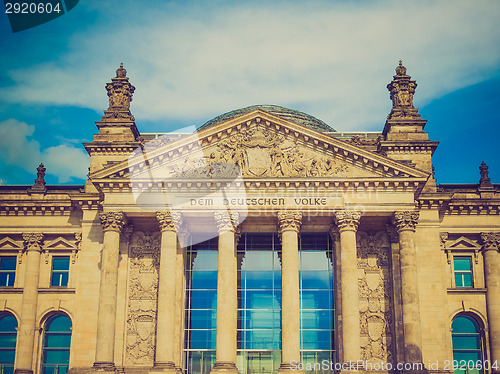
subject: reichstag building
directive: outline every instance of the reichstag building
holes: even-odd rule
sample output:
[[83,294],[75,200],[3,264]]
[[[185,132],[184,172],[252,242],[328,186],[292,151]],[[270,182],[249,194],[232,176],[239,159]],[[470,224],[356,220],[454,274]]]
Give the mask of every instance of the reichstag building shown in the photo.
[[91,159],[86,185],[46,185],[44,165],[39,166],[32,186],[0,186],[0,374],[130,373],[243,374],[302,373],[436,373],[485,374],[499,372],[500,348],[500,186],[491,183],[485,163],[478,169],[478,184],[436,185],[431,158],[439,142],[429,138],[413,98],[417,85],[400,62],[388,87],[392,108],[381,132],[340,133],[312,115],[273,105],[256,105],[223,114],[196,129],[164,134],[140,133],[129,107],[135,90],[122,64],[106,87],[109,102],[92,141],[83,144]]

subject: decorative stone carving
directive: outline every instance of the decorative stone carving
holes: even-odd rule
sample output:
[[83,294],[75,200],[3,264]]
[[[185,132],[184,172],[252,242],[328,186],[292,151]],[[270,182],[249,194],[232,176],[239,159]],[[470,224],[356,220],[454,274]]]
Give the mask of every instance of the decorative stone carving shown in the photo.
[[392,219],[392,223],[396,228],[398,232],[404,230],[408,230],[415,231],[416,226],[418,222],[419,216],[419,211],[398,211],[394,213]]
[[40,252],[43,250],[42,247],[44,236],[42,233],[26,233],[22,235],[23,237],[24,243],[24,247],[26,251],[35,250]]
[[483,243],[483,249],[484,251],[489,250],[497,250],[497,252],[500,248],[500,233],[496,233],[490,232],[492,233],[481,233],[481,239]]
[[294,231],[298,233],[300,231],[300,227],[302,222],[302,212],[298,211],[282,211],[278,213],[278,219],[279,231],[280,236],[284,231]]
[[392,82],[387,85],[393,105],[391,112],[388,117],[388,119],[421,119],[420,114],[418,114],[418,110],[413,105],[413,98],[417,85],[415,81],[410,79],[411,77],[406,74],[406,69],[400,60],[399,65],[396,69],[396,74]]
[[106,213],[100,213],[99,217],[101,221],[103,227],[103,231],[112,230],[120,232],[127,221],[124,214],[120,212],[108,212]]
[[334,219],[337,226],[340,232],[347,230],[356,231],[359,225],[361,214],[360,212],[352,211],[339,211],[335,212]]
[[486,165],[484,161],[481,164],[480,168],[479,166],[481,177],[479,183],[481,188],[488,187],[493,187],[493,186],[490,181],[490,179],[488,175],[489,174],[488,170],[488,166]]
[[234,232],[239,224],[239,212],[230,212],[226,210],[224,211],[215,211],[214,216],[217,226],[219,233],[225,232],[232,231]]
[[129,273],[128,308],[126,346],[126,364],[131,365],[152,365],[154,360],[156,332],[156,311],[158,292],[158,274],[161,237],[160,232],[133,232],[129,252]]
[[32,188],[32,190],[44,191],[46,190],[45,185],[46,185],[45,176],[46,169],[42,163],[41,162],[37,169],[37,177],[35,181],[35,183]]
[[122,63],[116,73],[116,77],[112,79],[112,83],[107,83],[106,88],[109,99],[109,105],[108,110],[106,110],[103,118],[116,118],[134,121],[135,120],[130,111],[130,103],[132,100],[132,96],[135,90],[135,87],[129,83],[129,80],[126,76],[126,72]]
[[159,223],[160,229],[162,231],[176,231],[181,228],[182,222],[182,217],[181,213],[177,212],[157,212],[157,219]]
[[391,312],[393,309],[391,277],[390,242],[387,232],[376,232],[372,233],[358,232],[357,237],[358,267],[363,275],[359,280],[360,316],[362,359],[373,364],[384,362],[392,362],[393,353],[393,340],[391,328],[392,318]]
[[364,139],[357,135],[355,135],[351,137],[352,138],[345,141],[349,143],[358,146],[375,146],[379,144],[383,137],[379,136],[375,139]]

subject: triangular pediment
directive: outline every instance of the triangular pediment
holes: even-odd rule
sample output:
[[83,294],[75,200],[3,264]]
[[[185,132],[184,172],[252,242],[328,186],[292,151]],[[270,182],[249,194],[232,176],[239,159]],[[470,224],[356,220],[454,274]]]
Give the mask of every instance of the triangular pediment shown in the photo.
[[46,244],[44,247],[46,250],[74,250],[78,248],[72,243],[66,239],[62,237],[59,237],[55,239]]
[[112,179],[118,181],[134,180],[138,181],[179,180],[187,179],[194,181],[210,177],[233,178],[236,169],[244,179],[262,180],[287,178],[312,180],[317,179],[339,180],[384,179],[410,179],[423,181],[428,177],[426,173],[404,165],[388,158],[334,138],[328,135],[259,110],[255,111],[174,141],[167,136],[146,143],[134,154],[128,160],[91,174],[91,180]]
[[0,240],[0,249],[3,250],[16,250],[16,251],[24,249],[23,248],[23,246],[21,242],[18,242],[8,237],[6,237]]
[[456,250],[464,250],[468,251],[473,250],[481,250],[482,246],[471,240],[463,236],[462,236],[457,239],[451,243],[446,245],[445,249]]

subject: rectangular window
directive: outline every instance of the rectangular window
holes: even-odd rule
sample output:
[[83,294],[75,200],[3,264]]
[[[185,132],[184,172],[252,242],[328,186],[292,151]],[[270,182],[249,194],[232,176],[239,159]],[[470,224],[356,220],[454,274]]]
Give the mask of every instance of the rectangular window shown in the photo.
[[69,274],[69,270],[70,256],[59,256],[57,257],[53,257],[52,275],[51,286],[54,287],[67,287],[68,283]]
[[455,287],[461,287],[465,288],[469,287],[473,287],[473,282],[472,261],[472,257],[468,256],[454,256],[454,269]]
[[0,287],[12,287],[14,286],[16,266],[16,256],[0,256]]

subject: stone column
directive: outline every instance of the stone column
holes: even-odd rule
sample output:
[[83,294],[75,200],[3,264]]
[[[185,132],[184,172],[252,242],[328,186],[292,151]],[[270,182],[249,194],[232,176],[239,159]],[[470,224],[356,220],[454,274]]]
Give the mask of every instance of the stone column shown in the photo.
[[18,344],[16,352],[16,365],[15,374],[33,374],[33,353],[35,338],[36,321],[38,294],[40,259],[42,248],[43,234],[39,233],[22,234],[23,236],[26,252],[26,260],[25,275],[19,328],[18,333]]
[[[483,250],[486,290],[487,313],[489,329],[490,351],[491,355],[490,362],[500,362],[500,255],[499,251],[500,247],[500,233],[481,233],[481,238],[483,242]],[[492,372],[500,372],[498,370]]]
[[340,261],[341,283],[341,299],[343,358],[343,363],[348,363],[352,364],[351,369],[357,369],[357,361],[361,359],[360,338],[360,323],[358,277],[357,254],[356,233],[362,213],[351,211],[340,211],[335,213],[335,223],[338,229],[340,237]]
[[161,231],[161,241],[158,292],[158,298],[156,328],[156,345],[154,366],[152,372],[162,372],[170,374],[177,373],[174,361],[175,328],[176,276],[177,237],[176,226],[180,228],[181,222],[181,217],[180,213],[163,212],[157,212],[157,218]]
[[418,287],[417,262],[415,244],[415,230],[419,216],[419,212],[413,211],[399,211],[394,213],[392,221],[399,235],[401,281],[403,326],[404,336],[404,361],[410,363],[422,363],[421,323]]
[[279,370],[280,373],[305,373],[296,369],[291,365],[301,363],[300,350],[300,306],[299,281],[298,233],[299,233],[302,220],[302,213],[294,211],[284,211],[278,213],[279,234],[281,239],[282,249],[282,295],[281,318],[282,340],[282,351],[281,364]]
[[239,373],[236,366],[237,348],[237,267],[236,244],[235,232],[239,222],[239,216],[237,212],[231,213],[227,211],[214,212],[214,217],[216,221],[219,233],[218,256],[217,308],[216,327],[217,327],[216,338],[216,361],[212,369],[211,373]]
[[94,368],[100,370],[111,371],[115,371],[114,358],[117,292],[119,255],[120,233],[126,222],[124,214],[120,212],[108,212],[100,214],[101,223],[104,230],[102,255],[101,259],[101,273],[98,310],[96,351]]

